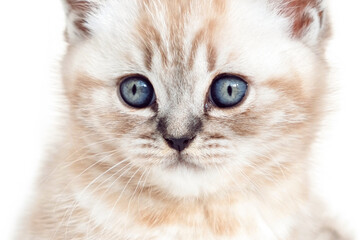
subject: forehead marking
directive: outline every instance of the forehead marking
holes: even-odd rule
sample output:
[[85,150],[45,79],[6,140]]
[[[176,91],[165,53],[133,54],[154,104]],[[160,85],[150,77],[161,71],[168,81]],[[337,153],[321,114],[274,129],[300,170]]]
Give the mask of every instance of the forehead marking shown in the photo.
[[[178,73],[184,72],[193,68],[197,50],[202,44],[206,44],[206,53],[207,57],[208,71],[213,71],[215,67],[217,54],[213,41],[214,33],[217,27],[218,18],[225,12],[225,1],[213,0],[210,5],[208,2],[183,0],[165,1],[160,0],[158,1],[141,1],[141,18],[137,27],[140,34],[145,66],[148,71],[152,70],[153,59],[156,49],[160,54],[162,63],[164,67],[169,67],[169,65],[176,68]],[[191,15],[203,14],[204,21],[203,26],[195,35],[190,46],[185,46],[185,35],[186,27],[191,27]],[[190,51],[186,60],[185,52],[188,47]],[[165,29],[160,28],[165,26],[160,21],[166,21]],[[166,34],[160,34],[163,30]],[[209,14],[212,16],[205,16]]]
[[156,28],[150,25],[151,24],[146,16],[139,22],[138,28],[138,32],[139,32],[141,36],[141,40],[142,48],[144,56],[144,64],[148,71],[151,71],[152,67],[152,61],[154,54],[154,48],[153,50],[154,44],[155,44],[161,56],[162,63],[164,66],[168,66],[168,61],[166,49],[164,46],[163,41],[159,32]]

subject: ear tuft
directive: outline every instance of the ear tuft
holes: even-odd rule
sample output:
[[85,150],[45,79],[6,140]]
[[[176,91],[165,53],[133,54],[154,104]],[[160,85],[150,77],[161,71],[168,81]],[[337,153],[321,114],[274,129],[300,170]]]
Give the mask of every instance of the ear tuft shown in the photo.
[[310,45],[316,45],[319,41],[320,36],[322,32],[325,27],[325,9],[323,0],[277,0],[279,3],[277,7],[280,14],[286,17],[290,20],[291,27],[290,28],[292,37],[303,40],[305,42]]
[[67,18],[67,24],[65,34],[66,38],[69,43],[73,43],[78,41],[90,35],[90,31],[87,25],[87,16],[92,13],[97,6],[97,4],[92,0],[62,0],[64,4]]
[[86,12],[90,11],[91,8],[93,4],[91,2],[84,0],[66,0],[66,1],[69,5],[72,10],[80,12]]

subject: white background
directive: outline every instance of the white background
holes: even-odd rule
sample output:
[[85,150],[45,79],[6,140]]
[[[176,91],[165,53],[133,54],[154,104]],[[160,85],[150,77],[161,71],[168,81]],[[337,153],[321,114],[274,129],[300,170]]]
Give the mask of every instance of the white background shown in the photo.
[[[39,1],[18,0],[14,1],[2,1],[0,8],[0,165],[0,239],[10,239],[34,187],[34,182],[49,143],[54,137],[52,133],[61,108],[60,91],[59,62],[65,49],[63,38],[64,18],[60,1],[38,0]],[[355,0],[330,0],[330,8],[333,20],[334,36],[329,46],[328,57],[332,67],[333,76],[330,80],[334,90],[331,107],[333,111],[328,118],[315,148],[314,160],[318,163],[315,173],[318,191],[338,216],[346,222],[348,227],[358,233],[356,239],[360,239],[360,126],[360,79],[359,75],[360,65],[359,57],[360,53],[360,2]]]

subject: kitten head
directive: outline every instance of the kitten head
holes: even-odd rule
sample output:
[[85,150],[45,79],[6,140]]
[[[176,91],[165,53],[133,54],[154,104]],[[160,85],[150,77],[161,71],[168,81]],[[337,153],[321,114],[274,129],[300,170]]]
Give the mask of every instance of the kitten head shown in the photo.
[[310,143],[315,133],[321,110],[320,105],[324,90],[324,64],[320,50],[326,29],[323,3],[319,0],[210,0],[177,0],[171,1],[121,0],[66,0],[68,20],[66,33],[69,45],[63,68],[65,88],[70,102],[71,118],[77,134],[90,154],[97,154],[97,160],[122,169],[120,174],[127,180],[129,187],[142,183],[143,188],[149,187],[165,197],[198,197],[237,190],[246,191],[257,191],[261,187],[291,175],[297,176],[302,173]]

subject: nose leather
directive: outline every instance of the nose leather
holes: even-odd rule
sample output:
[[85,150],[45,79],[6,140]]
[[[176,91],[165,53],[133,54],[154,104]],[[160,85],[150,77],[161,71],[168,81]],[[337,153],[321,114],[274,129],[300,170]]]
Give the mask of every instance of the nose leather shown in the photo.
[[167,138],[165,139],[169,146],[174,149],[180,152],[184,150],[184,149],[188,147],[193,139],[194,138],[185,137],[181,137],[183,138]]

